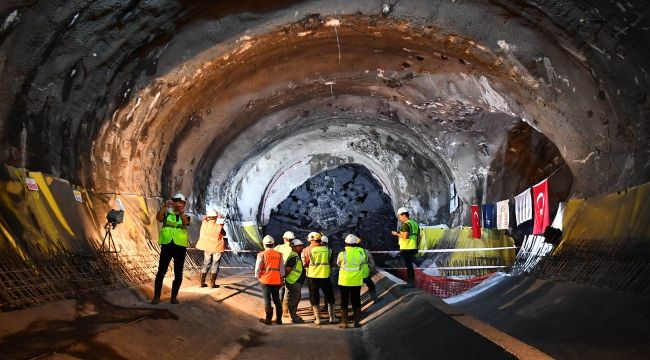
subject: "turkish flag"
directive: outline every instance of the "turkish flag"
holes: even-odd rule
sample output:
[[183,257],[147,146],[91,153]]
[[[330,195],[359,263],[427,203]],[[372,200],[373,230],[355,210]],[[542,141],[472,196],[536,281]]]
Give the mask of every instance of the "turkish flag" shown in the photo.
[[478,205],[473,205],[475,204],[471,205],[472,226],[473,238],[477,238],[477,239],[481,238],[481,221],[480,206]]
[[542,235],[546,227],[550,224],[548,188],[548,179],[546,179],[533,187],[533,201],[534,217],[533,235]]

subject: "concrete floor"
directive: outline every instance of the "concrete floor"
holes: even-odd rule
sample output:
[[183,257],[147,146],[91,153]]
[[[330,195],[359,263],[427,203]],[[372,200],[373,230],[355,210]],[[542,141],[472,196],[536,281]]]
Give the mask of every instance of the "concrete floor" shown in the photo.
[[144,287],[127,289],[110,293],[102,297],[62,301],[35,308],[0,314],[0,351],[9,359],[33,358],[64,359],[164,359],[181,358],[204,359],[369,359],[429,358],[458,359],[478,358],[485,359],[546,358],[543,354],[484,324],[464,326],[468,316],[454,311],[433,296],[412,290],[402,290],[389,275],[378,274],[374,276],[383,299],[377,304],[369,303],[364,293],[364,318],[360,329],[341,329],[325,322],[319,326],[313,324],[305,286],[299,312],[308,323],[265,326],[258,321],[262,308],[260,289],[250,273],[239,273],[220,278],[221,287],[217,289],[201,288],[189,281],[180,293],[181,305],[170,305],[166,287],[161,305],[150,305],[151,287]]

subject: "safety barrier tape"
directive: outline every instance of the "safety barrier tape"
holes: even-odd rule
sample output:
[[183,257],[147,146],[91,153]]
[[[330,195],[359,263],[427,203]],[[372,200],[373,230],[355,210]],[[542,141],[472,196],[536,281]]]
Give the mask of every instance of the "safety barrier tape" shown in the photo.
[[[414,269],[427,270],[425,269],[446,270],[459,270],[482,269],[493,269],[508,268],[512,266],[460,266],[458,267],[436,267],[428,268],[414,267]],[[397,267],[393,268],[381,268],[384,270],[394,270],[407,269],[404,267]]]
[[[418,250],[419,253],[438,253],[461,252],[465,252],[486,251],[499,250],[516,249],[516,246],[511,246],[507,247],[503,247],[483,248],[472,248],[450,249],[440,249],[422,250]],[[370,251],[370,253],[385,253],[389,254],[394,253],[399,253],[399,250],[395,250],[391,251]]]

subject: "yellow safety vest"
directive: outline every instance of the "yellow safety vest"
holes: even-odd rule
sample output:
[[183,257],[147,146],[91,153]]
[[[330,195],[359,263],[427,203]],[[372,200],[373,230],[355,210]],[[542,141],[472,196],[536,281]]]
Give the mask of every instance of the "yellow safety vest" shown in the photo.
[[188,233],[186,227],[183,223],[181,216],[174,213],[166,213],[160,233],[159,240],[159,245],[168,244],[173,241],[177,245],[185,247],[189,246],[188,245]]
[[338,284],[342,286],[361,286],[363,283],[363,276],[362,265],[365,261],[366,254],[363,248],[346,246],[344,251],[338,255],[341,257],[339,273]]
[[417,223],[414,220],[410,219],[404,224],[408,224],[409,228],[409,236],[405,239],[399,238],[399,246],[400,250],[410,250],[417,249],[417,242],[419,230]]
[[298,279],[299,279],[301,275],[303,270],[303,266],[302,261],[296,252],[292,251],[288,256],[287,261],[287,263],[290,258],[296,257],[296,263],[291,272],[285,278],[285,282],[289,284],[295,284]]
[[330,269],[329,260],[330,255],[328,247],[324,246],[314,246],[310,251],[310,262],[307,273],[307,276],[313,278],[329,278],[330,274]]
[[364,279],[370,276],[370,270],[368,262],[368,255],[367,250],[363,249],[364,255],[364,260],[362,264],[362,278]]

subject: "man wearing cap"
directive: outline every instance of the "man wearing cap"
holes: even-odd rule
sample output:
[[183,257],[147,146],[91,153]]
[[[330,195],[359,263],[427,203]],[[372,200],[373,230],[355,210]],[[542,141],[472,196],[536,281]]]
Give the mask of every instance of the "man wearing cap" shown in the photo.
[[413,266],[414,257],[417,253],[417,241],[419,233],[419,228],[416,222],[410,219],[408,209],[402,207],[397,210],[397,216],[402,225],[399,232],[395,231],[390,232],[395,236],[397,236],[400,250],[400,254],[404,262],[407,269],[407,283],[406,287],[414,287],[415,281],[415,274]]
[[186,201],[184,194],[178,193],[171,199],[166,201],[164,206],[157,212],[156,219],[163,223],[159,237],[159,242],[161,249],[158,269],[155,280],[154,287],[154,295],[151,304],[159,304],[162,289],[163,281],[167,271],[170,261],[174,259],[174,279],[172,283],[171,296],[171,304],[178,304],[177,296],[182,282],[182,275],[188,242],[188,234],[187,227],[190,222],[190,218],[184,212]]
[[259,280],[265,305],[265,318],[258,319],[267,325],[271,325],[271,321],[273,316],[273,308],[271,305],[271,297],[275,306],[276,314],[276,324],[282,325],[282,314],[281,301],[279,297],[279,290],[283,283],[283,279],[285,275],[285,268],[281,253],[272,249],[275,243],[274,238],[267,234],[262,240],[265,250],[258,253],[255,265],[255,277]]
[[366,253],[364,249],[360,247],[360,240],[355,234],[348,234],[344,241],[346,249],[338,254],[337,263],[339,270],[338,282],[341,295],[341,314],[342,318],[340,328],[347,328],[348,308],[348,303],[352,303],[354,322],[354,327],[360,327],[361,306],[360,297],[360,290],[363,283],[363,265],[366,261]]
[[[286,276],[284,281],[287,292],[285,299],[287,304],[288,311],[293,323],[302,323],[303,319],[297,315],[297,308],[301,298],[301,290],[305,277],[305,271],[302,263],[301,256],[304,247],[304,243],[298,239],[294,239],[291,244],[291,251],[288,256],[285,265],[285,270]],[[283,301],[283,309],[285,303]]]
[[307,254],[303,251],[303,259],[307,259],[309,263],[307,271],[307,279],[310,296],[310,301],[315,319],[314,323],[320,325],[320,311],[319,304],[320,298],[319,289],[322,289],[328,305],[328,309],[330,324],[338,323],[338,319],[334,312],[335,302],[332,285],[330,278],[330,272],[331,250],[321,243],[322,235],[316,232],[312,232],[307,235],[312,247]]
[[196,245],[196,248],[204,251],[204,260],[200,279],[201,287],[208,287],[205,281],[208,271],[211,275],[210,282],[210,288],[217,288],[216,281],[218,274],[222,255],[225,249],[225,244],[224,239],[225,231],[223,228],[224,218],[214,210],[209,209],[201,225],[199,240]]
[[[282,254],[282,259],[285,263],[287,261],[288,257],[292,250],[292,246],[291,242],[295,239],[294,233],[290,231],[286,231],[283,235],[283,244],[277,245],[274,249]],[[282,311],[283,317],[289,316],[288,311],[288,304],[287,299],[285,296],[286,287],[284,284],[280,289],[279,293],[282,304]]]

